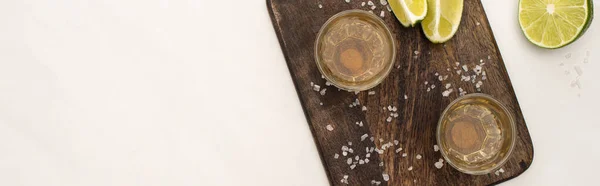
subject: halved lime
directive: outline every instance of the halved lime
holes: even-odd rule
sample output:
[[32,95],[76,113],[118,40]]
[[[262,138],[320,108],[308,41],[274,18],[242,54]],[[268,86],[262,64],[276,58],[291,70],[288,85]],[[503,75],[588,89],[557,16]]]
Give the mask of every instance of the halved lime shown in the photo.
[[452,38],[458,29],[461,20],[463,8],[463,0],[428,0],[428,11],[427,15],[421,24],[424,32],[426,36],[431,42],[436,43],[442,43],[447,41]]
[[427,12],[427,0],[387,0],[394,13],[396,17],[404,27],[415,26],[419,22],[424,19]]
[[529,41],[538,46],[551,49],[563,47],[573,42],[583,35],[591,23],[593,16],[593,5],[592,0],[520,0],[519,7],[519,20],[521,28],[523,32]]

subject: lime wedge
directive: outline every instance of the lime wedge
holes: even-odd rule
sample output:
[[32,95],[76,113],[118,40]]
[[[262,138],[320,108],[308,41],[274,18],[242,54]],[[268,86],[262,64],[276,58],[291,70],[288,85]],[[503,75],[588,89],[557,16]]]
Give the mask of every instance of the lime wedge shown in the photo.
[[428,0],[428,10],[427,14],[425,18],[421,24],[424,32],[426,36],[431,42],[436,43],[442,43],[447,41],[454,36],[459,26],[461,20],[463,8],[463,0]]
[[591,23],[593,16],[593,5],[592,0],[520,0],[519,7],[519,20],[521,28],[523,32],[529,41],[538,46],[551,49],[563,47],[573,42],[583,35]]
[[415,26],[419,22],[424,19],[424,18],[427,13],[427,0],[389,0],[388,2],[394,13],[396,17],[404,27]]

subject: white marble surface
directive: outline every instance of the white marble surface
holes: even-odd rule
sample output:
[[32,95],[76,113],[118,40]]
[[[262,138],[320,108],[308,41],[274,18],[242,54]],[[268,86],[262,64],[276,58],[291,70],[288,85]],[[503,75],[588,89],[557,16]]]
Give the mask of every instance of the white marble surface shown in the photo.
[[[268,16],[264,0],[231,0],[227,1],[205,0],[106,0],[102,1],[68,0],[51,1],[37,0],[2,0],[0,4],[0,185],[48,186],[83,185],[93,186],[120,185],[274,185],[328,185],[326,177]],[[517,1],[482,0],[486,10],[530,130],[535,149],[534,163],[528,171],[505,185],[589,185],[596,182],[594,171],[600,164],[595,158],[600,156],[600,147],[597,142],[600,83],[596,82],[600,77],[600,25],[597,20],[580,40],[567,47],[557,50],[539,49],[528,43],[520,32],[517,20]],[[571,82],[576,79],[575,65],[580,66],[584,73],[580,78],[581,88],[572,87]],[[590,54],[588,63],[583,63],[587,50]]]

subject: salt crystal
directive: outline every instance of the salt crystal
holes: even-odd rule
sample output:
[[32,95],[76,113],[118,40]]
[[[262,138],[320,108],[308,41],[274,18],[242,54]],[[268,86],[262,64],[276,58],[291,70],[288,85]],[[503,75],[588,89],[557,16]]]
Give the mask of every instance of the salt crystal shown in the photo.
[[362,127],[363,126],[363,122],[361,120],[358,125],[360,126],[358,127]]
[[348,152],[344,151],[342,153],[343,156],[347,156]]
[[387,0],[380,0],[380,4],[383,5],[387,5],[388,4]]
[[369,90],[368,95],[375,95],[376,92],[374,91],[370,91]]
[[384,141],[381,137],[379,140],[379,142],[383,142]]
[[478,65],[476,65],[474,69],[473,67],[473,71],[478,75],[480,75],[482,72],[482,67]]
[[361,164],[361,165],[365,163],[364,160],[359,160],[359,164]]
[[428,81],[425,81],[424,84],[427,85],[428,83]]
[[455,65],[458,66],[461,64],[459,62],[455,62]]
[[483,63],[483,59],[479,59],[481,60],[478,62]]
[[341,150],[344,151],[348,151],[349,148],[348,147],[344,145],[344,146],[341,147]]
[[328,89],[324,88],[320,91],[321,96],[322,95],[325,95],[326,94],[326,90]]
[[397,145],[399,144],[399,141],[398,140],[394,140],[394,144]]
[[360,101],[357,99],[355,99],[355,103],[358,105],[360,105]]
[[452,90],[454,89],[450,89],[448,90],[444,90],[446,91],[442,92],[442,94],[444,97],[448,97],[451,92],[452,94]]
[[328,81],[326,81],[325,85],[327,86],[331,86],[332,84]]
[[365,159],[364,161],[365,163],[369,163],[370,160],[369,159]]
[[313,88],[313,90],[318,92],[320,90],[320,86],[318,85],[314,85]]
[[408,169],[408,171],[412,171],[413,169],[413,167],[411,165]]
[[430,92],[431,88],[427,88],[427,92]]
[[315,84],[312,82],[310,82],[311,87],[313,87]]
[[476,22],[476,25],[479,26],[480,24],[480,22]]
[[361,141],[363,141],[368,137],[368,133],[367,135],[366,133],[361,136]]
[[377,7],[373,5],[372,7],[371,5],[371,10],[377,9],[375,8]]
[[349,3],[351,1],[349,0],[345,0],[346,3]]
[[373,6],[375,4],[371,1],[367,1],[369,2],[367,3],[369,6]]
[[366,2],[362,2],[361,5],[361,6],[365,6],[366,4]]
[[334,129],[332,125],[327,125],[326,128],[328,131],[333,131]]
[[402,156],[403,157],[407,157],[407,153],[403,153]]
[[405,93],[404,98],[406,100],[408,98],[406,94]]
[[348,144],[350,146],[352,146],[352,142],[349,141]]
[[366,106],[362,106],[362,111],[367,111],[367,107]]
[[476,89],[477,87],[479,89],[483,84],[483,82],[482,81],[478,81],[476,85]]
[[439,146],[438,145],[434,145],[434,150],[435,152],[439,151]]
[[583,75],[583,72],[581,67],[579,66],[574,66],[575,71],[576,71],[579,76]]
[[387,173],[383,173],[382,176],[384,181],[388,181],[389,179],[389,175]]
[[440,160],[433,165],[438,169],[441,169],[442,168],[444,164],[443,163],[443,159],[438,159]]
[[438,76],[438,80],[441,81],[443,81],[443,77],[442,76]]
[[391,9],[390,5],[387,5],[387,8],[388,12],[391,12]]
[[437,72],[433,75],[438,76],[439,76],[439,72],[438,74]]
[[382,10],[380,13],[380,17],[383,17],[381,18],[385,17],[385,12]]
[[399,148],[395,150],[396,153],[400,153],[398,152],[402,151],[402,148]]
[[318,6],[320,9],[323,8],[323,7],[320,3]]
[[400,115],[397,113],[393,113],[393,117],[396,118]]
[[358,156],[359,155],[355,156],[355,160],[359,160],[361,158]]
[[348,158],[347,161],[348,166],[349,165],[352,164],[352,158]]
[[353,169],[357,166],[354,164],[350,166],[350,169]]
[[436,85],[434,84],[432,84],[431,87],[431,89],[435,89]]
[[456,72],[459,76],[462,72],[461,70],[457,70]]
[[340,154],[335,153],[334,155],[334,159],[338,159],[339,155]]
[[384,164],[385,163],[381,162],[380,161],[379,166],[383,166]]
[[392,106],[390,105],[386,108],[390,111],[394,111],[392,109]]
[[462,68],[466,73],[468,70],[468,69],[467,65],[463,65]]
[[348,151],[349,153],[353,153],[354,152],[352,148],[349,148]]
[[370,156],[370,153],[368,153],[364,156],[367,158],[371,157]]
[[499,171],[500,173],[504,173],[505,172],[503,168],[500,168]]
[[322,102],[319,103],[322,107],[323,103]]
[[392,117],[388,117],[386,120],[389,124],[390,121],[391,123]]
[[[370,141],[374,141],[374,137],[370,137]],[[372,150],[371,149],[371,151],[372,151]]]
[[445,86],[446,89],[449,89],[451,87],[451,83],[447,83]]
[[419,154],[417,154],[416,157],[416,159],[421,159],[423,157]]
[[421,52],[415,50],[414,53],[416,55],[417,55]]

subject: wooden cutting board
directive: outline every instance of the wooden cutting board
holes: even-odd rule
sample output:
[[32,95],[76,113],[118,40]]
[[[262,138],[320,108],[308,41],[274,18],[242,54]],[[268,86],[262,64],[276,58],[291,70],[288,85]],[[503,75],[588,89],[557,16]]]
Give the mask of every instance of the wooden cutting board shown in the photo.
[[[510,80],[487,19],[480,0],[465,0],[461,24],[455,36],[445,44],[433,44],[426,39],[419,24],[416,28],[403,28],[390,11],[377,0],[373,1],[374,9],[364,0],[312,0],[267,0],[268,9],[313,136],[329,179],[332,185],[424,185],[486,185],[499,183],[520,175],[531,165],[533,158],[533,145]],[[341,91],[332,86],[327,86],[316,66],[314,59],[314,44],[318,31],[328,18],[337,13],[349,9],[371,10],[380,17],[383,10],[383,19],[390,28],[396,40],[397,56],[394,69],[383,83],[369,91],[354,93]],[[468,93],[482,92],[491,95],[507,106],[516,118],[517,130],[517,139],[515,149],[507,164],[503,166],[501,171],[485,175],[473,176],[461,173],[444,162],[442,167],[438,169],[435,165],[442,157],[439,151],[434,150],[437,121],[445,107],[453,100],[460,96],[459,88]],[[478,66],[486,73],[478,74],[472,70]],[[388,106],[396,107],[395,111],[389,111]],[[384,175],[389,175],[389,179],[385,182]],[[327,89],[322,96],[321,89]],[[397,117],[389,116],[398,113]],[[320,86],[316,89],[312,84]],[[450,95],[444,96],[444,91]]]

